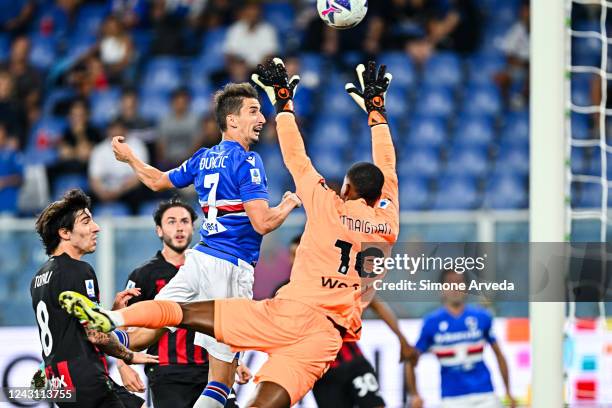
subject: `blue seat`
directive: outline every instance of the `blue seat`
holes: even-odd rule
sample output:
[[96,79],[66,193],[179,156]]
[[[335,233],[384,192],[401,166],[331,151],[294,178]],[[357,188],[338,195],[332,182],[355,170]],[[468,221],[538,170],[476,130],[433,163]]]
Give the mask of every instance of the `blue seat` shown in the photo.
[[455,111],[455,99],[453,94],[447,87],[436,87],[424,86],[418,91],[417,100],[416,113],[425,116],[434,116],[447,118]]
[[492,143],[494,135],[493,125],[491,119],[487,117],[467,115],[460,118],[457,126],[454,132],[454,142],[456,145],[469,146],[474,146],[487,147]]
[[[324,69],[324,64],[323,59],[320,54],[312,53],[303,53],[298,56],[300,63],[300,75],[302,79],[302,83],[300,83],[300,87],[316,87],[321,79]],[[299,96],[299,90],[297,94]]]
[[461,176],[481,177],[486,173],[489,168],[489,161],[485,150],[471,147],[457,147],[452,149],[448,154],[446,172],[454,175]]
[[263,7],[263,19],[272,24],[277,29],[280,36],[284,36],[294,30],[295,11],[292,5],[288,3],[265,3]]
[[97,37],[78,33],[76,33],[70,38],[65,57],[67,60],[75,62],[82,58],[86,54],[90,52],[97,44]]
[[527,146],[529,143],[529,113],[526,109],[525,111],[513,112],[508,113],[505,117],[501,133],[501,138],[505,143],[521,146]]
[[112,203],[105,203],[96,205],[93,212],[97,217],[102,217],[125,216],[130,215],[130,210],[125,204],[117,202]]
[[335,83],[338,85],[326,87],[323,96],[323,100],[325,100],[325,108],[330,112],[334,112],[334,114],[343,115],[350,115],[356,113],[359,108],[352,100],[353,99],[347,97],[346,92],[341,92],[344,88],[343,83]]
[[0,326],[36,326],[35,316],[32,309],[32,304],[25,299],[22,299],[17,302],[13,300],[0,303]]
[[591,98],[591,86],[592,74],[579,74],[573,73],[571,80],[571,93],[572,103],[578,106],[584,107],[593,105]]
[[462,80],[462,76],[463,76],[461,63],[457,54],[450,52],[441,52],[433,55],[427,62],[423,71],[423,80],[425,84],[435,86],[456,87]]
[[132,29],[131,34],[132,39],[134,46],[135,51],[137,52],[139,57],[147,56],[149,54],[153,38],[152,30],[144,29]]
[[168,93],[164,92],[157,92],[144,90],[140,93],[139,102],[140,100],[139,113],[146,119],[151,120],[156,122],[168,114],[170,110],[170,99]]
[[74,188],[78,188],[84,191],[88,191],[89,189],[88,179],[87,179],[86,175],[76,174],[70,174],[61,176],[60,176],[52,182],[52,194],[53,200],[59,200],[65,192],[69,190]]
[[419,116],[417,115],[411,119],[407,136],[408,145],[413,146],[425,146],[440,147],[447,139],[447,131],[445,121],[437,117]]
[[112,88],[104,91],[95,91],[90,95],[91,116],[91,120],[93,124],[99,127],[105,127],[119,112],[121,95],[121,91],[117,88]]
[[461,177],[450,175],[443,175],[438,179],[437,188],[433,204],[433,209],[440,210],[464,210],[476,208],[479,204],[479,197],[476,180],[470,177]]
[[97,36],[101,28],[102,23],[108,12],[108,8],[103,4],[89,4],[85,3],[79,8],[76,20],[75,32],[80,33],[82,35]]
[[223,69],[225,65],[224,50],[224,45],[227,29],[224,27],[205,32],[202,42],[202,48],[198,59],[202,72],[211,73]]
[[[583,140],[592,138],[592,133],[590,127],[590,115],[573,112],[571,114],[571,132],[572,138],[577,139],[583,139]],[[598,129],[598,124],[596,124],[596,129]]]
[[307,87],[303,87],[296,93],[294,97],[295,107],[295,112],[299,117],[308,116],[312,115],[314,110],[314,98],[313,91]]
[[497,0],[492,2],[492,11],[489,15],[493,22],[497,25],[510,25],[514,23],[518,20],[519,8],[521,4],[521,0]]
[[325,150],[311,157],[316,168],[322,175],[324,177],[330,180],[341,181],[344,177],[348,166],[334,151]]
[[[390,117],[390,120],[398,115],[400,117],[405,115],[408,111],[408,96],[405,90],[401,88],[397,88],[391,87],[387,93],[385,103],[387,112]],[[394,122],[398,122],[395,119]]]
[[158,57],[149,62],[145,70],[142,86],[151,91],[172,91],[182,85],[181,80],[181,74],[180,63],[178,59],[170,57]]
[[200,116],[202,116],[210,112],[212,104],[212,99],[213,95],[212,88],[208,87],[200,86],[202,87],[191,88],[191,94],[192,96],[190,110],[194,113]]
[[528,204],[528,194],[526,178],[513,175],[495,172],[488,180],[485,191],[484,207],[494,209],[512,209],[527,208]]
[[46,70],[49,69],[56,59],[57,54],[56,47],[56,43],[53,37],[46,37],[39,35],[34,35],[30,38],[31,44],[29,59],[30,63],[35,67],[42,70]]
[[53,116],[53,112],[57,105],[61,103],[67,103],[75,97],[75,93],[74,89],[70,88],[62,88],[58,87],[51,90],[46,96],[44,100],[43,107],[43,117],[48,117]]
[[495,164],[495,170],[502,172],[525,176],[529,171],[529,150],[523,147],[508,145],[502,145],[499,151]]
[[601,208],[602,189],[600,184],[590,183],[579,183],[578,192],[574,201],[574,207],[581,208]]
[[54,163],[57,159],[57,145],[62,136],[65,126],[65,122],[59,119],[47,118],[43,118],[36,123],[33,127],[30,134],[28,144],[25,153],[26,162],[33,164],[41,164],[48,165]]
[[428,182],[426,178],[411,176],[403,176],[401,179],[399,191],[400,197],[399,195],[400,206],[402,211],[418,210],[422,210],[426,208],[430,201]]
[[416,77],[413,62],[407,54],[400,52],[388,52],[380,55],[379,60],[380,64],[386,64],[388,71],[393,74],[393,86],[400,86],[404,88],[408,88],[415,84],[415,79]]
[[437,175],[442,167],[440,157],[439,149],[423,147],[408,148],[406,153],[401,156],[401,160],[399,161],[398,172],[401,177],[409,177],[413,176],[424,177],[432,177]]
[[572,147],[571,150],[570,162],[571,170],[573,174],[586,174],[587,170],[587,161],[586,161],[583,148],[576,147]]
[[[599,67],[601,58],[602,46],[600,39],[595,37],[582,37],[572,36],[571,43],[572,56],[572,65],[587,66],[595,66]],[[581,32],[586,32],[590,31],[600,33],[601,31],[599,21],[582,21],[573,23],[574,30]]]
[[4,61],[8,59],[10,52],[11,45],[11,41],[9,35],[7,34],[0,33],[0,61]]
[[329,115],[323,115],[319,117],[312,130],[312,143],[332,149],[337,148],[347,148],[351,140],[352,131],[351,130],[349,118],[331,114]]
[[138,210],[138,215],[145,216],[152,216],[157,208],[160,202],[160,200],[150,200],[152,201],[147,201],[141,204]]
[[490,53],[479,53],[469,58],[467,62],[469,82],[473,84],[492,84],[494,75],[503,70],[506,65],[506,58],[502,53],[496,52],[492,52]]
[[467,114],[482,115],[489,115],[494,116],[500,113],[502,108],[502,102],[500,93],[498,89],[495,85],[475,85],[468,87],[464,95],[462,111]]

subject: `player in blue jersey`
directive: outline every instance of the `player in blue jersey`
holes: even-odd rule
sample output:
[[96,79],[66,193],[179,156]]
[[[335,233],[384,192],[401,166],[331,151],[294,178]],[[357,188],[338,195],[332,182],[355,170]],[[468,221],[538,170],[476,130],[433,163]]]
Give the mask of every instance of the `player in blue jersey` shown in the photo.
[[[183,302],[233,297],[252,298],[255,263],[258,259],[263,235],[279,227],[293,209],[302,204],[295,193],[286,192],[279,206],[271,208],[268,203],[267,179],[261,157],[255,152],[250,151],[250,146],[258,142],[260,133],[266,120],[260,110],[257,91],[248,83],[227,85],[215,94],[214,105],[217,122],[223,137],[219,144],[211,148],[202,148],[180,166],[167,172],[162,172],[139,159],[121,137],[115,137],[112,143],[116,159],[130,165],[138,177],[146,186],[155,191],[194,185],[205,217],[200,231],[201,241],[192,249],[187,251],[185,263],[174,277],[155,298]],[[210,356],[209,383],[194,407],[223,408],[233,382],[237,363],[235,354],[227,346],[204,334],[196,333],[194,343],[205,348]],[[156,330],[153,335],[144,328],[138,333],[131,334],[131,341],[145,345],[163,334]]]
[[[441,392],[443,408],[499,408],[501,404],[494,392],[490,373],[482,358],[486,343],[490,345],[495,354],[506,389],[506,399],[511,407],[515,407],[515,402],[511,395],[507,363],[500,349],[492,330],[493,320],[491,313],[480,307],[465,304],[465,292],[455,290],[448,290],[443,293],[444,306],[427,315],[424,319],[420,335],[415,347],[419,353],[432,352],[437,356],[441,366]],[[407,362],[406,368],[411,398],[412,408],[422,408],[423,402],[417,391],[414,366]],[[441,282],[454,284],[465,283],[465,276],[450,270],[442,271]]]

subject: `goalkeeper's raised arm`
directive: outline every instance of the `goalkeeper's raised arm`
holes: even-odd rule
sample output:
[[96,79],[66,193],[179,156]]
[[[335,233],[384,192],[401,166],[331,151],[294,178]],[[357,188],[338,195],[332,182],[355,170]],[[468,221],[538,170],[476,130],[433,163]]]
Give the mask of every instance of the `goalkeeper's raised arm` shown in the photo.
[[382,191],[382,199],[389,199],[399,208],[398,178],[396,171],[396,157],[389,126],[387,120],[385,104],[386,93],[392,79],[392,75],[386,72],[386,66],[382,64],[378,70],[375,62],[369,61],[367,68],[362,64],[358,65],[356,69],[360,90],[352,83],[345,84],[345,88],[349,94],[355,101],[368,115],[368,123],[371,128],[372,136],[372,148],[373,162],[383,173],[385,179]]
[[306,152],[303,140],[296,122],[293,109],[293,96],[300,79],[297,75],[289,79],[283,62],[280,58],[275,58],[264,65],[258,65],[256,72],[252,76],[253,81],[263,89],[276,109],[277,133],[283,159],[296,184],[296,190],[298,196],[305,177],[316,178],[318,182],[321,177],[313,166]]

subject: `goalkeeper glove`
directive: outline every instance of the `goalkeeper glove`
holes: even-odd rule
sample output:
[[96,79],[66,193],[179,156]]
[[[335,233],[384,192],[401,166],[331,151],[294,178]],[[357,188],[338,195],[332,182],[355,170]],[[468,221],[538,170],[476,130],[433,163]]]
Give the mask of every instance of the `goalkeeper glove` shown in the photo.
[[392,79],[392,75],[386,72],[386,65],[381,65],[377,74],[376,69],[376,62],[370,61],[366,69],[363,64],[358,65],[356,69],[357,74],[361,87],[360,91],[353,83],[346,83],[345,88],[349,94],[362,109],[368,113],[368,122],[371,127],[380,124],[387,124],[385,104],[385,99],[387,90]]
[[295,75],[289,80],[284,63],[280,58],[274,58],[265,65],[259,64],[255,72],[251,77],[253,81],[265,91],[268,97],[276,109],[277,114],[283,112],[289,112],[293,113],[294,109],[293,104],[293,97],[297,86],[300,80],[299,76]]

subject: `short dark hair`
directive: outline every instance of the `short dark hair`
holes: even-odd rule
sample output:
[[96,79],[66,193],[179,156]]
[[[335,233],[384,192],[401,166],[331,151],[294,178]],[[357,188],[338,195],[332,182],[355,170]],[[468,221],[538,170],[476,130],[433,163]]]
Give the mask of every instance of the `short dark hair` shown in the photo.
[[440,274],[439,282],[441,283],[445,283],[447,279],[450,274],[455,274],[460,275],[463,279],[465,282],[466,278],[465,273],[459,273],[454,270],[455,269],[448,268],[447,269],[443,269]]
[[189,98],[191,97],[191,93],[189,89],[185,86],[181,86],[172,91],[171,95],[171,99],[174,100],[175,98],[183,96]]
[[290,245],[298,245],[300,244],[302,235],[300,234],[293,237],[290,242]]
[[197,213],[190,205],[185,202],[178,196],[175,196],[170,199],[160,202],[155,211],[153,216],[156,226],[161,226],[162,222],[163,215],[168,209],[176,207],[181,207],[188,211],[190,215],[192,223],[196,222],[197,217]]
[[352,165],[348,171],[347,176],[352,187],[354,187],[359,197],[365,199],[369,205],[374,205],[381,195],[384,182],[384,176],[381,170],[374,164],[366,162],[359,162]]
[[36,221],[35,228],[41,239],[47,255],[51,255],[60,244],[59,229],[65,229],[72,231],[78,212],[87,209],[91,210],[91,200],[81,189],[73,189],[66,192],[61,199],[50,204],[43,210]]
[[252,98],[257,99],[258,95],[257,90],[249,83],[228,83],[223,89],[216,92],[214,96],[214,107],[217,123],[222,132],[227,130],[227,122],[226,117],[230,114],[238,114],[245,98]]

